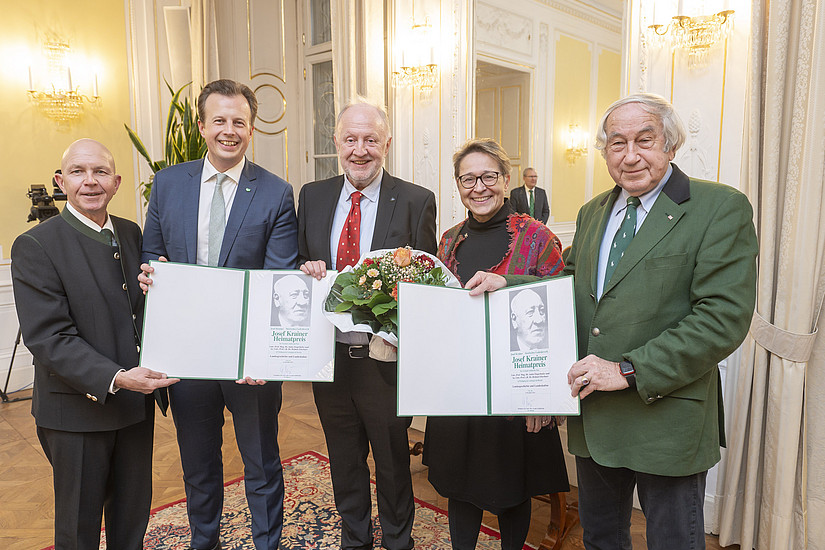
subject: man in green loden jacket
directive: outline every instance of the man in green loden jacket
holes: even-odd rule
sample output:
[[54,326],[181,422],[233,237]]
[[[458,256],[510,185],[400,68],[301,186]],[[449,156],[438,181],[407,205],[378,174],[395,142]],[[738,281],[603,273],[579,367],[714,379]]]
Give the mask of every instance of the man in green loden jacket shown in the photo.
[[569,419],[568,448],[576,457],[579,491],[579,508],[586,549],[631,549],[630,524],[634,485],[646,517],[648,549],[704,549],[703,507],[707,470],[720,460],[720,446],[724,445],[724,418],[718,364],[739,346],[747,333],[755,303],[757,241],[750,204],[743,194],[726,185],[688,178],[671,160],[685,140],[685,130],[671,104],[655,94],[635,94],[611,104],[598,126],[597,142],[616,187],[585,204],[578,214],[575,238],[567,256],[565,273],[574,275],[579,359],[567,373],[573,394],[581,396],[581,416]]

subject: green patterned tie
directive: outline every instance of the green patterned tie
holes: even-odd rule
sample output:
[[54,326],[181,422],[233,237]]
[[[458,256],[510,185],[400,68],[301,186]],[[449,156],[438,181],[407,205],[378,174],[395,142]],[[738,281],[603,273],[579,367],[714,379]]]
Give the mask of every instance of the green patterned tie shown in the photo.
[[534,190],[530,188],[529,192],[530,196],[529,197],[529,214],[531,217],[535,217],[534,214],[535,213],[534,206]]
[[621,225],[615,235],[611,247],[605,272],[604,285],[606,286],[615,270],[619,261],[622,257],[630,242],[633,238],[636,231],[637,215],[637,207],[640,203],[639,198],[631,196],[627,198],[627,207],[625,215]]
[[216,184],[211,203],[208,242],[208,261],[207,265],[217,267],[226,224],[226,208],[222,188],[223,184],[228,177],[226,174],[218,173],[216,177]]
[[110,245],[112,246],[116,246],[116,241],[113,232],[107,228],[103,228],[100,232],[101,235],[108,239]]

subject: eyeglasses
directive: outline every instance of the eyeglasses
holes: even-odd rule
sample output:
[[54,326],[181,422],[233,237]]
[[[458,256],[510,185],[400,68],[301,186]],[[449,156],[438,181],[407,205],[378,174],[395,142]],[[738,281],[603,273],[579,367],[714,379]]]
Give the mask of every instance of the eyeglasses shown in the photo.
[[457,180],[465,189],[471,189],[475,187],[478,180],[481,180],[484,185],[488,187],[494,186],[497,182],[501,174],[493,171],[483,172],[479,177],[471,174],[466,174],[458,177]]

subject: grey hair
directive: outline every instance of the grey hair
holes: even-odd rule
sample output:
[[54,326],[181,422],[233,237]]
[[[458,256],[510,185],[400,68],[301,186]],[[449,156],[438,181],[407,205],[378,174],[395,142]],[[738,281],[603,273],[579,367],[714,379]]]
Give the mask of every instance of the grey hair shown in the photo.
[[686,133],[683,123],[670,102],[660,95],[649,93],[636,93],[618,100],[608,107],[601,119],[598,126],[595,141],[595,147],[599,150],[604,158],[606,151],[607,140],[606,125],[608,117],[618,108],[631,103],[638,103],[644,111],[658,118],[662,125],[665,138],[664,151],[675,153],[685,143]]
[[337,116],[334,133],[335,136],[339,136],[341,129],[341,121],[344,114],[349,108],[360,105],[365,105],[373,108],[378,114],[387,139],[392,137],[391,127],[386,107],[382,104],[376,103],[362,96],[358,95],[349,100],[340,111]]

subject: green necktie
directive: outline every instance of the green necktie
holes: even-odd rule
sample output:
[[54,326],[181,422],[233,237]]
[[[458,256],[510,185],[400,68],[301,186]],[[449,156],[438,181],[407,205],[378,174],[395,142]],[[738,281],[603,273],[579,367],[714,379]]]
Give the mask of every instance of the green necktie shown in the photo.
[[228,177],[225,173],[218,173],[216,177],[216,184],[211,203],[208,242],[208,266],[217,266],[225,230],[226,220],[225,212],[226,208],[222,190],[222,186]]
[[112,246],[116,246],[116,241],[113,232],[107,228],[103,228],[102,230],[101,228],[100,234],[108,239],[110,245]]
[[529,214],[531,217],[535,217],[534,214],[534,190],[530,188],[529,192],[530,196],[529,197]]
[[627,198],[627,207],[625,215],[621,225],[615,235],[611,247],[605,272],[604,285],[606,286],[615,270],[618,263],[634,236],[636,231],[637,215],[637,207],[640,203],[639,198],[631,196]]

